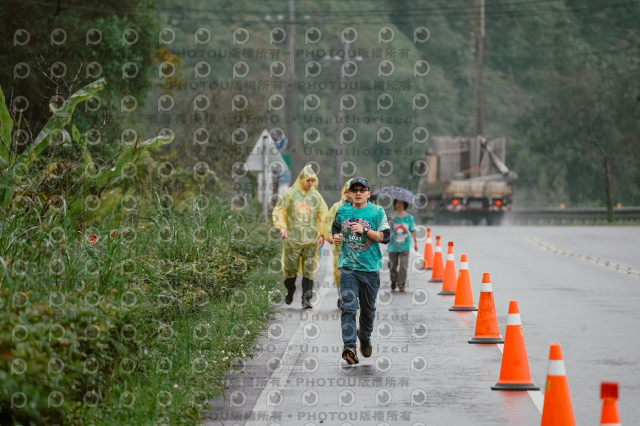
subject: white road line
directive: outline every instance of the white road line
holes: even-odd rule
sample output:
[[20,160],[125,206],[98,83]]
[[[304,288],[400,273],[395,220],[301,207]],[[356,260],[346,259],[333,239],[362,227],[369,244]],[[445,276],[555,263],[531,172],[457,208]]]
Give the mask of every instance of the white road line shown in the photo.
[[[277,406],[270,403],[268,399],[273,391],[280,391],[287,386],[287,382],[301,352],[301,349],[304,338],[304,330],[307,324],[311,322],[312,315],[305,315],[305,319],[302,319],[293,334],[284,351],[281,361],[282,368],[274,370],[267,383],[279,383],[279,386],[265,386],[258,397],[254,406],[251,411],[253,413],[260,413],[261,418],[266,419],[271,418],[272,413]],[[322,286],[319,291],[320,299],[322,301],[333,285],[331,281],[330,285]],[[265,424],[265,420],[249,420],[244,424],[247,426],[256,426]],[[332,269],[325,267],[325,275],[332,273]],[[325,282],[325,279],[318,282]],[[314,311],[306,311],[311,313]]]
[[560,250],[553,246],[535,237],[527,235],[523,236],[524,240],[533,244],[547,251],[560,256],[576,258],[585,261],[591,262],[616,271],[625,275],[628,275],[640,279],[640,271],[633,269],[633,268],[621,265],[606,259],[603,259],[589,255],[576,254],[574,253]]
[[541,391],[528,391],[528,393],[540,413],[542,414],[543,407],[544,401],[544,396]]

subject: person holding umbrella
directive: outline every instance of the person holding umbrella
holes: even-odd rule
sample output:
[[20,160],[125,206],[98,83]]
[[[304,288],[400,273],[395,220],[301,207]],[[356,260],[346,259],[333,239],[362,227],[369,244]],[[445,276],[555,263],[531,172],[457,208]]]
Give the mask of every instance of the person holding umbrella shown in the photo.
[[394,212],[389,219],[389,224],[391,231],[390,242],[388,246],[391,287],[392,291],[398,288],[401,293],[405,291],[410,248],[413,240],[413,245],[416,252],[418,251],[417,240],[415,228],[415,221],[412,215],[406,212],[408,206],[408,202],[394,198]]
[[415,221],[412,215],[406,212],[409,204],[420,205],[419,200],[417,196],[407,189],[399,186],[387,186],[376,191],[373,195],[390,198],[394,203],[394,214],[390,216],[389,224],[391,229],[391,240],[388,246],[391,284],[392,291],[398,288],[402,293],[406,286],[406,278],[408,266],[409,254],[412,241],[415,250],[418,251],[415,227]]

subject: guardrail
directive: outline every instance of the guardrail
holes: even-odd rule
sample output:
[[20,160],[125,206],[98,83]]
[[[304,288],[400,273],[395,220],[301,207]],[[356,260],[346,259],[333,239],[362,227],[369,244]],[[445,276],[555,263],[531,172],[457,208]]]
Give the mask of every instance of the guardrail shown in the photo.
[[[504,224],[517,225],[573,225],[607,223],[606,208],[602,207],[594,208],[532,208],[514,209],[506,213],[504,220]],[[621,222],[629,222],[640,221],[640,207],[622,207],[613,209],[614,221]]]

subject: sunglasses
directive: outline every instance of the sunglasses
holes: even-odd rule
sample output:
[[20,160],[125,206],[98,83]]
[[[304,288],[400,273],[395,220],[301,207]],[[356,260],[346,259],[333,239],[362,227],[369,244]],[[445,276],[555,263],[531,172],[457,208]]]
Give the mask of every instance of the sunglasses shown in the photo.
[[349,191],[353,193],[364,193],[370,190],[367,188],[354,188],[349,190]]

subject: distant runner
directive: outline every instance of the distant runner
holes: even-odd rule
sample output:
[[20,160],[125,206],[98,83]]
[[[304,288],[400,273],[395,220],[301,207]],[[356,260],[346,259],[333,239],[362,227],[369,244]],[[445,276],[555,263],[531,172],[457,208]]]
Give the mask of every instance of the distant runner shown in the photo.
[[417,240],[415,229],[415,221],[412,215],[406,212],[406,208],[408,208],[408,203],[400,200],[394,200],[395,213],[389,218],[389,223],[391,230],[391,238],[388,246],[391,287],[392,291],[398,288],[400,292],[404,292],[405,290],[410,248],[412,239],[414,243],[414,248],[416,252],[418,251]]
[[279,229],[280,235],[283,240],[282,268],[285,279],[284,284],[287,290],[285,302],[291,305],[296,288],[295,283],[297,274],[300,268],[303,276],[302,283],[302,309],[312,308],[311,301],[313,285],[319,266],[319,252],[318,248],[324,245],[323,224],[327,214],[327,206],[323,198],[317,190],[318,184],[318,179],[310,164],[303,168],[292,186],[286,190],[274,209],[272,215],[274,226]]

